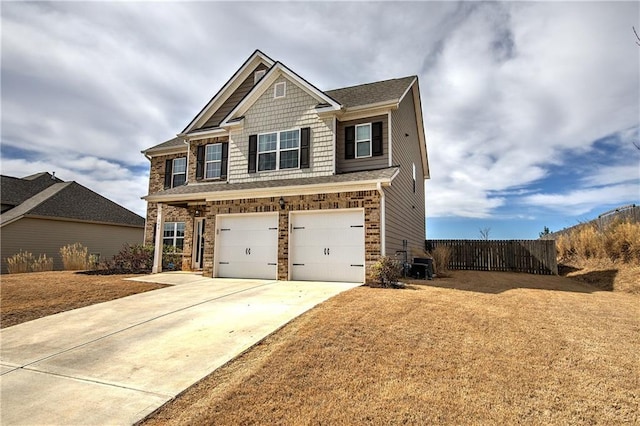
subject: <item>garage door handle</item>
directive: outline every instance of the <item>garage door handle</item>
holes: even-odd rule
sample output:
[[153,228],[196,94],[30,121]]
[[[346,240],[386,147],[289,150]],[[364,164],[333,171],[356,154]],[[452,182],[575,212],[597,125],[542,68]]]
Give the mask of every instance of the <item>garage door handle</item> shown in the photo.
[[324,248],[324,255],[330,255],[330,248]]
[[248,255],[252,254],[251,253],[251,249],[250,248],[246,248],[245,250],[245,254]]

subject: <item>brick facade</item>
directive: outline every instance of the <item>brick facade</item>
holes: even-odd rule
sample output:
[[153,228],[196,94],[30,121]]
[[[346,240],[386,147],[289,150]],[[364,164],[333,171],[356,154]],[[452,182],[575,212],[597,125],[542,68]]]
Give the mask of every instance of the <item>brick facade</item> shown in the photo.
[[[278,197],[242,199],[207,202],[206,206],[193,206],[185,207],[163,206],[165,221],[184,221],[186,225],[184,245],[183,270],[191,270],[192,261],[194,222],[196,217],[204,216],[206,220],[203,276],[213,276],[213,265],[215,241],[216,215],[221,214],[273,212],[279,212],[278,259],[278,280],[287,280],[289,276],[288,266],[289,222],[289,212],[357,208],[364,209],[365,241],[365,264],[367,281],[371,280],[373,264],[379,259],[381,239],[380,234],[380,196],[376,190],[335,193],[329,193],[282,197],[285,201],[285,208],[280,210]],[[148,236],[152,234],[157,212],[157,204],[149,203],[149,213],[147,229]]]

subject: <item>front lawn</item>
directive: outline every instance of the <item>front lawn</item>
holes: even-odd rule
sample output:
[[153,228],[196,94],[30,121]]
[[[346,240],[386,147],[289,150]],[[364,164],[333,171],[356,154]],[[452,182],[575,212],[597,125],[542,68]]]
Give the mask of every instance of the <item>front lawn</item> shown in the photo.
[[144,425],[175,424],[575,424],[637,424],[640,420],[638,409],[640,402],[640,296],[632,294],[605,292],[563,277],[504,273],[457,271],[451,278],[422,281],[404,290],[359,287],[329,300],[292,322],[194,386],[146,420]]
[[166,285],[123,280],[136,275],[87,275],[70,271],[52,271],[45,272],[18,274],[3,274],[0,280],[0,329],[53,314],[164,287]]

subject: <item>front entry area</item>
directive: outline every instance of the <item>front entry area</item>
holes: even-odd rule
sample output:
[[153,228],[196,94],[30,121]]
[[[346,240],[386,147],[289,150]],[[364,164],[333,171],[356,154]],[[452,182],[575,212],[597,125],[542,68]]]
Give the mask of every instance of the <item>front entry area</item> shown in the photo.
[[289,268],[291,280],[310,281],[359,282],[365,281],[365,254],[364,209],[346,209],[329,211],[309,211],[291,212],[290,217],[289,250]]
[[277,279],[278,235],[278,213],[241,214],[217,215],[216,220],[216,229],[214,257],[214,276],[224,278]]

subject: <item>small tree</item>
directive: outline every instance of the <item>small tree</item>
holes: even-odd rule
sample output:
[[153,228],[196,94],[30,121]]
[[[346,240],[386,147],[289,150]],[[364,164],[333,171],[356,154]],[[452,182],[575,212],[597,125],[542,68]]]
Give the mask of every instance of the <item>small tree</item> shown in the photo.
[[543,231],[539,233],[539,236],[542,240],[550,234],[550,231],[548,227],[546,225],[543,229]]
[[383,256],[373,266],[374,277],[382,287],[394,287],[398,286],[398,280],[402,273],[402,264],[397,260],[388,256]]
[[491,228],[489,227],[484,227],[486,228],[479,229],[480,236],[482,240],[489,240]]

